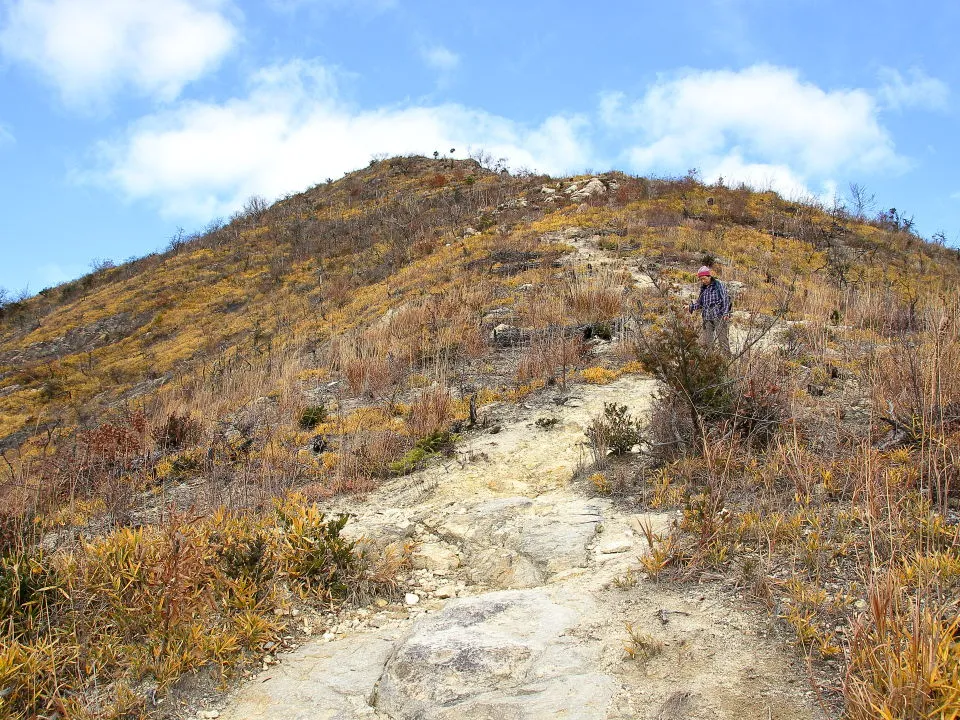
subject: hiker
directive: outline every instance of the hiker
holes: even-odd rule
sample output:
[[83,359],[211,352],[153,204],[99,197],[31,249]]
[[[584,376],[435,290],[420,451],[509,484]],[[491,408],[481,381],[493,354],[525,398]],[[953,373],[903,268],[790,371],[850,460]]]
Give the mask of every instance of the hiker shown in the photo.
[[713,277],[711,269],[703,265],[696,274],[700,283],[699,297],[696,302],[690,304],[689,309],[691,313],[700,310],[702,314],[703,326],[701,341],[706,347],[712,347],[715,343],[719,343],[720,350],[728,357],[731,353],[729,338],[729,325],[732,309],[732,302],[726,289],[719,280]]

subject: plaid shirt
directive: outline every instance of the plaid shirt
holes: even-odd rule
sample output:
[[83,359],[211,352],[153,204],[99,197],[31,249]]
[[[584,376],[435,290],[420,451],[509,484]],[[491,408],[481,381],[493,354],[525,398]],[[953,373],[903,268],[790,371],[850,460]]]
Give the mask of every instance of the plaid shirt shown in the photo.
[[700,287],[700,293],[697,301],[690,306],[691,312],[700,308],[704,321],[712,321],[731,313],[732,309],[732,302],[725,288],[719,280],[713,278],[710,284]]

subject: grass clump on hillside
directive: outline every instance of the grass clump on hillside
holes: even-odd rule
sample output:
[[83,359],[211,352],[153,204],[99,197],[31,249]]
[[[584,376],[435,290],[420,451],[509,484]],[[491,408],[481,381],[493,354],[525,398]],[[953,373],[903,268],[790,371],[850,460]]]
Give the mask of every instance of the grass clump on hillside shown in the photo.
[[[287,606],[289,592],[319,607],[330,607],[367,591],[377,581],[355,543],[341,536],[347,516],[330,519],[297,496],[276,502],[273,514],[251,517],[222,511],[194,522],[181,519],[160,528],[121,529],[50,556],[34,548],[6,554],[0,561],[0,610],[3,614],[5,646],[0,653],[0,705],[6,718],[27,718],[58,713],[70,717],[104,717],[114,713],[139,713],[146,700],[133,691],[145,682],[162,692],[186,672],[211,664],[224,672],[265,652],[264,648],[279,641],[285,625],[273,610]],[[118,707],[121,697],[136,707]]]
[[436,430],[429,435],[417,441],[413,448],[406,453],[402,458],[390,464],[391,475],[400,476],[409,474],[423,467],[428,460],[442,453],[446,454],[451,452],[457,436],[445,430]]
[[602,416],[595,418],[587,429],[586,433],[599,457],[605,455],[607,449],[615,455],[623,455],[642,441],[641,426],[640,420],[629,413],[626,406],[615,403],[605,403]]

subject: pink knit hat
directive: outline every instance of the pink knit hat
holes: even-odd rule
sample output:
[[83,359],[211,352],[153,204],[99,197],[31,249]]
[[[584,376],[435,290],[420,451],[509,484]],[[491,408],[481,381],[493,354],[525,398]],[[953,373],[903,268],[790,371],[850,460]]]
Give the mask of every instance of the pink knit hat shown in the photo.
[[707,266],[702,266],[697,273],[697,277],[711,277],[712,273],[711,269]]

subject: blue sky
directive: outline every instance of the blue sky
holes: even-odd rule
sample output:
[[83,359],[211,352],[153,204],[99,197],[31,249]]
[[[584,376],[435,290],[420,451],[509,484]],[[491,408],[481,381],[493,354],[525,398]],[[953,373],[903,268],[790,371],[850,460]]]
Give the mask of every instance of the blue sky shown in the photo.
[[615,169],[646,175],[679,175],[696,166],[706,180],[744,181],[794,197],[841,198],[855,181],[877,197],[877,209],[895,206],[927,237],[943,230],[950,245],[960,242],[960,54],[955,51],[960,2],[944,1],[704,0],[579,2],[384,0],[0,0],[0,288],[35,291],[86,273],[95,258],[119,261],[163,248],[179,226],[190,232],[237,210],[252,193],[273,199],[366,165],[374,155],[456,149],[459,158],[481,149],[513,166],[558,174]]

